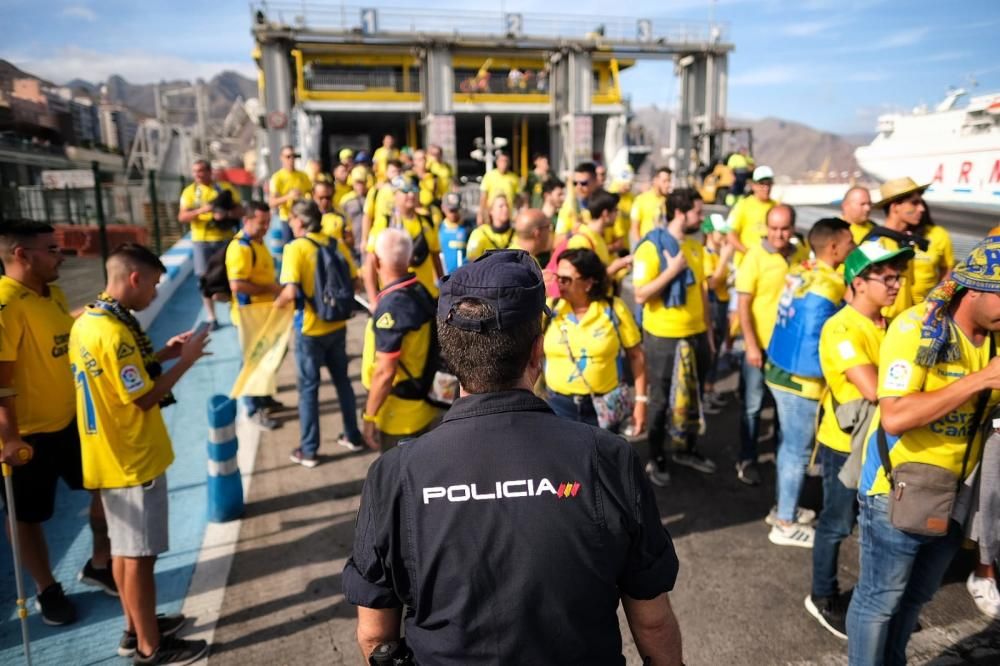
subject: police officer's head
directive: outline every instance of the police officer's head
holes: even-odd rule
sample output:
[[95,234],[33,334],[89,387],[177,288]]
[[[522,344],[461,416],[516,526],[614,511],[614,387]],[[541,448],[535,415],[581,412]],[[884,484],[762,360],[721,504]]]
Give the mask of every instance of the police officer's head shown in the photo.
[[443,280],[438,307],[438,330],[442,355],[467,393],[486,393],[518,388],[531,389],[540,374],[543,356],[541,330],[542,315],[545,309],[545,286],[538,263],[525,252],[517,250],[504,250],[485,254],[476,261],[461,267]]

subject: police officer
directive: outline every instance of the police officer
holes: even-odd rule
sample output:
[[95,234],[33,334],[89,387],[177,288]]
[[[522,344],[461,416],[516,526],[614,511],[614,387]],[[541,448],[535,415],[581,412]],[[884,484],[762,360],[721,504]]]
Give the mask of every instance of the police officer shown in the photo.
[[541,373],[543,358],[541,327],[545,293],[541,270],[525,251],[490,252],[444,279],[437,312],[441,353],[461,382],[462,394],[436,429],[385,453],[370,469],[361,500],[353,552],[343,572],[345,597],[358,607],[358,640],[366,658],[378,646],[400,639],[403,606],[408,607],[405,636],[417,664],[625,664],[616,609],[621,601],[639,652],[653,664],[681,664],[680,632],[667,595],[676,580],[678,561],[637,454],[622,439],[590,426],[561,419],[530,391]]

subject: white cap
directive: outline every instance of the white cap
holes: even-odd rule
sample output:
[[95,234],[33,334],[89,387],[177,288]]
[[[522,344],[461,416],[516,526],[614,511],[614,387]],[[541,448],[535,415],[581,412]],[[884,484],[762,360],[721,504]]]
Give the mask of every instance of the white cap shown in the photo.
[[756,182],[764,180],[774,180],[774,171],[768,166],[759,166],[753,171],[752,180]]

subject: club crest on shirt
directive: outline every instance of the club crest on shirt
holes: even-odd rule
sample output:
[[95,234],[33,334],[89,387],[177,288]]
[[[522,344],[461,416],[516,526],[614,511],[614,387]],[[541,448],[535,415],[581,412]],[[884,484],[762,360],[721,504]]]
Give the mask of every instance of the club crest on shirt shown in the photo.
[[134,393],[144,387],[144,381],[140,372],[136,366],[132,365],[126,365],[121,368],[120,373],[120,378],[124,387],[128,393]]
[[385,329],[391,329],[395,326],[395,322],[390,312],[386,312],[381,315],[375,324],[376,328]]

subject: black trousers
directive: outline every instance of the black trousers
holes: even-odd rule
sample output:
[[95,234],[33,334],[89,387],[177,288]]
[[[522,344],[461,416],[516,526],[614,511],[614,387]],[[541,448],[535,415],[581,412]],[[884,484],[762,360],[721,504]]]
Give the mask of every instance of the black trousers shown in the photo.
[[[652,335],[647,330],[644,334],[643,344],[645,355],[649,397],[648,412],[648,439],[651,459],[661,461],[665,459],[664,449],[666,441],[670,394],[677,345],[684,339],[692,345],[695,357],[696,369],[700,391],[703,386],[711,358],[707,333],[703,333],[685,338],[665,338]],[[686,443],[686,451],[693,450],[697,439],[697,435],[690,435]]]

